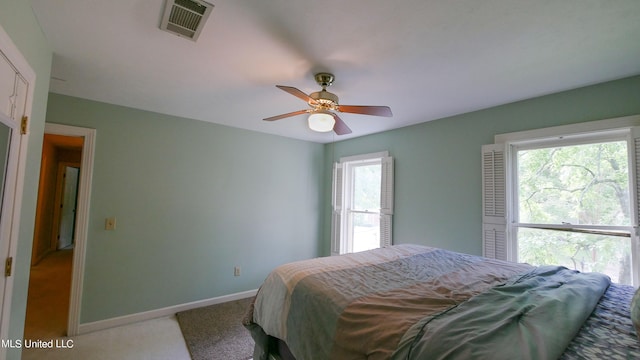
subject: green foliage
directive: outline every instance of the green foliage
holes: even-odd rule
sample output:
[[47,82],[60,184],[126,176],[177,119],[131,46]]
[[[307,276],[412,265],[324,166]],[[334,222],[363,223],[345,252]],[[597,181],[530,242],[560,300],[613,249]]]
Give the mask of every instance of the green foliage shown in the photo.
[[[518,178],[519,222],[542,224],[618,225],[629,226],[631,222],[630,217],[627,148],[625,141],[524,150],[518,151]],[[630,242],[628,238],[534,229],[520,229],[518,235],[519,260],[537,265],[544,264],[558,264],[584,271],[595,271],[607,273],[617,282],[630,283],[629,261],[630,253]]]
[[381,165],[378,164],[371,165],[359,166],[354,169],[354,201],[353,208],[359,210],[378,210],[380,207],[381,181]]
[[605,143],[527,150],[518,152],[519,205],[520,222],[537,223],[556,223],[615,225],[630,225],[627,156],[626,142],[610,142]]
[[379,217],[377,213],[380,207],[381,185],[381,164],[372,164],[368,165],[359,166],[354,169],[354,185],[353,189],[354,193],[353,204],[352,209],[364,211],[366,210],[376,212],[375,215],[359,214],[353,218],[354,226],[362,226],[367,227],[376,226],[379,222]]

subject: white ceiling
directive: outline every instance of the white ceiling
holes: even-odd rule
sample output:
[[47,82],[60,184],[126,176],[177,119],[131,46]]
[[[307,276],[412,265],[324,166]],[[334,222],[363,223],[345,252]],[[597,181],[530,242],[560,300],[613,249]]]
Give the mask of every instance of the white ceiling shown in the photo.
[[[216,6],[196,43],[158,29],[165,0],[32,0],[34,11],[54,52],[51,85],[52,92],[315,142],[326,143],[405,126],[555,92],[640,74],[640,0],[424,0],[382,1],[378,0],[322,1],[280,0],[209,0]],[[390,105],[394,114],[393,118],[340,114],[354,134],[340,136],[308,130],[304,115],[266,123],[262,118],[308,108],[303,101],[277,88],[276,84],[293,86],[307,93],[320,90],[312,75],[320,70],[335,73],[336,80],[330,91],[338,95],[343,105]]]

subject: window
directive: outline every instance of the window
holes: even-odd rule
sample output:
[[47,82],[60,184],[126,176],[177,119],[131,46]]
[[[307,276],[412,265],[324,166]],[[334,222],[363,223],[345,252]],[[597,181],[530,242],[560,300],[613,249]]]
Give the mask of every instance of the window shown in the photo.
[[636,149],[640,150],[640,136],[635,136],[637,130],[633,125],[640,125],[639,116],[495,136],[497,144],[483,147],[483,247],[485,256],[539,265],[551,264],[564,266],[586,272],[596,271],[609,275],[615,283],[638,284],[639,273],[638,242],[638,209],[636,167]]
[[333,172],[332,201],[333,208],[332,221],[332,255],[362,251],[391,245],[391,232],[393,204],[393,162],[386,152],[377,153],[341,158],[339,163],[335,163]]

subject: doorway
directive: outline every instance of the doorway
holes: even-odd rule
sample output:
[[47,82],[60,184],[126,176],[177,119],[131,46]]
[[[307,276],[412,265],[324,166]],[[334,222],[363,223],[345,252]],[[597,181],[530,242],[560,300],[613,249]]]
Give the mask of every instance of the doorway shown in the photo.
[[58,236],[57,250],[69,249],[73,248],[74,241],[77,201],[77,197],[78,183],[80,170],[79,165],[74,167],[74,164],[60,164],[58,176],[63,183],[62,190],[62,199],[60,211],[59,231]]
[[67,335],[75,240],[76,216],[79,176],[82,171],[82,154],[84,143],[84,137],[53,134],[45,133],[44,137],[35,224],[25,326],[25,339],[48,339]]

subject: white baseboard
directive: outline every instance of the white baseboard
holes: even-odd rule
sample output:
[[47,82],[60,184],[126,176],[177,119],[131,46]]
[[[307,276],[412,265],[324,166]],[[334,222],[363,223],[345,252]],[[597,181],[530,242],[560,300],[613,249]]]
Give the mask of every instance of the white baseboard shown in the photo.
[[106,329],[130,324],[143,321],[174,315],[175,313],[201,307],[252,297],[257,294],[257,289],[247,291],[208,299],[182,304],[172,306],[154,310],[107,319],[89,323],[80,324],[78,328],[78,335]]

